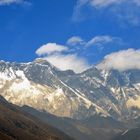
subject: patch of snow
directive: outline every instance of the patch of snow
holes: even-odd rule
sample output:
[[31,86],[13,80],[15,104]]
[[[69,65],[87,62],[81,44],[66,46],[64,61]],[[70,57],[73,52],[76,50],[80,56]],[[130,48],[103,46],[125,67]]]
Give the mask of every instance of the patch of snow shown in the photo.
[[139,92],[140,90],[140,83],[136,83],[138,84],[134,84],[134,86]]
[[126,134],[129,130],[124,131],[121,135],[122,135],[122,136]]
[[126,97],[126,93],[125,93],[123,88],[122,87],[122,91],[124,99],[127,100]]
[[106,82],[109,75],[109,71],[103,70],[102,70],[101,74],[102,76],[105,80],[105,82]]
[[114,94],[116,89],[112,87],[110,89]]
[[12,69],[11,67],[10,69],[6,69],[4,72],[0,72],[0,79],[4,80],[8,80],[9,81],[15,78],[16,78],[16,77],[13,70]]

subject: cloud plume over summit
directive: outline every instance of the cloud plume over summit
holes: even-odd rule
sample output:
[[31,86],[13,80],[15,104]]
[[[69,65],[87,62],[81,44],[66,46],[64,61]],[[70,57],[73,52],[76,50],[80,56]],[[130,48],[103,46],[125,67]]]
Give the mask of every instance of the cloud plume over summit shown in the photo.
[[115,69],[120,71],[124,71],[134,69],[140,69],[140,49],[137,50],[133,49],[129,49],[127,50],[122,50],[118,52],[115,52],[105,56],[103,61],[99,64],[98,65],[97,67],[101,69],[107,69],[107,70],[111,69]]

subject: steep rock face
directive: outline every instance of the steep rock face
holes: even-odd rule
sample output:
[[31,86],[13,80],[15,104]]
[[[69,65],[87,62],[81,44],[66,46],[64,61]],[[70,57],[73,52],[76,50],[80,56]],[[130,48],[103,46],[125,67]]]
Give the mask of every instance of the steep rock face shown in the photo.
[[134,70],[122,72],[120,72],[116,70],[98,70],[98,69],[94,67],[82,73],[75,75],[74,75],[67,77],[59,77],[63,80],[62,81],[66,82],[69,86],[77,90],[82,93],[90,100],[95,103],[103,109],[107,111],[113,118],[121,120],[126,120],[133,119],[139,117],[140,113],[140,80],[139,76],[140,72],[139,70]]
[[[118,105],[118,102],[113,94],[107,86],[105,86],[104,82],[104,78],[101,74],[100,71],[95,68],[92,68],[80,74],[75,75],[68,77],[63,78],[62,81],[64,81],[71,87],[79,92],[91,101],[105,110],[112,116],[113,114],[113,117],[119,117],[120,115],[117,105]],[[112,111],[111,113],[110,109],[111,107]]]
[[104,73],[108,73],[108,76],[106,77],[105,86],[109,88],[115,97],[118,102],[118,103],[122,117],[123,115],[125,119],[131,119],[138,118],[140,113],[140,80],[139,76],[140,72],[139,70],[131,70],[123,72],[121,72],[114,70],[110,70],[112,71],[107,71]]
[[61,72],[57,69],[47,62],[42,60],[37,60],[33,62],[27,64],[23,64],[9,63],[1,62],[0,67],[1,67],[0,80],[1,81],[0,88],[0,94],[5,97],[8,101],[18,105],[20,106],[27,105],[35,108],[39,110],[46,111],[55,115],[63,117],[69,117],[78,119],[82,119],[92,115],[99,114],[105,116],[103,115],[108,115],[108,113],[98,106],[92,102],[75,90],[70,87],[59,78],[58,77],[56,73],[58,72],[60,74]]
[[118,120],[122,120],[124,121],[133,119],[137,119],[140,115],[140,70],[131,70],[123,72],[120,72],[116,70],[100,70],[94,67],[91,68],[81,73],[77,74],[70,70],[66,71],[61,71],[46,61],[41,59],[38,59],[34,61],[29,63],[10,63],[2,61],[0,63],[0,94],[5,97],[9,101],[20,106],[27,105],[37,109],[41,111],[45,111],[58,116],[64,117],[68,117],[76,119],[85,119],[95,115],[103,116],[105,117],[109,116],[114,118]]

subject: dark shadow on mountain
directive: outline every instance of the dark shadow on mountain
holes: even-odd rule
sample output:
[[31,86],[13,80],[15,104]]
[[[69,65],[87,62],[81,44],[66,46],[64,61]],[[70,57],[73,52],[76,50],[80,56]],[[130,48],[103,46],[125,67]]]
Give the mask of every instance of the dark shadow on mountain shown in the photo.
[[34,117],[30,114],[26,112],[25,112],[19,107],[15,105],[8,103],[4,98],[0,96],[0,140],[51,140],[74,140],[60,131],[46,123],[44,123],[40,121],[36,118]]
[[38,111],[37,110],[27,106],[23,106],[22,109],[27,112],[36,117],[42,121],[46,123],[47,122],[54,127],[55,127],[60,130],[67,134],[67,135],[72,136],[76,139],[79,140],[86,140],[84,139],[91,140],[108,140],[113,136],[122,131],[125,130],[124,125],[121,123],[116,121],[111,118],[97,117],[89,118],[89,120],[85,120],[81,121],[75,120],[69,118],[65,118],[57,117],[46,112],[42,112]]

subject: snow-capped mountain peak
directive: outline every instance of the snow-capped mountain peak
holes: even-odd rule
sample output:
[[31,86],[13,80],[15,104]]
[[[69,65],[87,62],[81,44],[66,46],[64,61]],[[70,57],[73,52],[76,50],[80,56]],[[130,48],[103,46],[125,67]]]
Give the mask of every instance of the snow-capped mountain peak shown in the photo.
[[122,72],[115,70],[98,70],[97,68],[93,67],[81,73],[77,74],[70,70],[66,71],[61,71],[55,67],[45,60],[41,59],[36,59],[35,61],[27,63],[12,63],[8,62],[0,61],[0,94],[4,97],[9,101],[20,106],[26,105],[35,108],[39,110],[48,112],[58,116],[64,117],[68,117],[78,119],[84,119],[96,115],[107,117],[108,116],[112,117],[118,120],[127,120],[139,117],[140,111],[140,75],[140,70],[134,70]]

